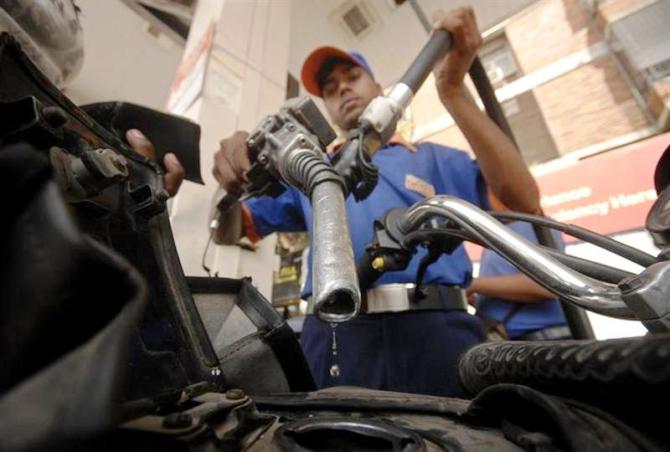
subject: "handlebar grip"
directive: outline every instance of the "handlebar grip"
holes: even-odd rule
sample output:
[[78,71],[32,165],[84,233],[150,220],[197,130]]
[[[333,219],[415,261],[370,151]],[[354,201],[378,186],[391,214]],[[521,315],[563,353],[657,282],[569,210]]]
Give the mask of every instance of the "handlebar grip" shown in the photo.
[[445,30],[437,30],[436,29],[408,69],[399,81],[409,87],[413,93],[416,93],[432,70],[435,64],[449,51],[452,46],[453,42],[451,34]]

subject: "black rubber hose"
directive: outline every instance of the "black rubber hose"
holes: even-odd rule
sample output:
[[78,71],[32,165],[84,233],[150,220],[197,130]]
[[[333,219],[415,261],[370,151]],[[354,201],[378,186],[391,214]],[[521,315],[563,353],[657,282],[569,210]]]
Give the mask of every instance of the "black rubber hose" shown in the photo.
[[287,165],[287,172],[289,176],[300,184],[300,189],[309,197],[316,186],[320,183],[327,181],[336,182],[341,186],[344,194],[345,185],[340,175],[335,171],[333,167],[320,157],[312,153],[301,153],[292,158]]
[[621,417],[639,422],[642,417],[648,416],[647,423],[659,415],[650,405],[664,409],[670,400],[670,335],[665,335],[597,341],[552,341],[524,342],[510,341],[480,344],[467,351],[459,361],[459,373],[462,384],[473,395],[488,387],[501,383],[521,384],[548,393],[586,402],[603,408]]
[[613,284],[618,284],[624,279],[635,276],[636,274],[603,264],[578,257],[569,255],[548,246],[538,245],[547,253],[565,265],[585,275],[595,279]]
[[499,102],[498,101],[485,69],[479,57],[475,57],[469,70],[469,74],[474,85],[488,115],[511,141],[519,148],[512,130]]
[[644,252],[605,236],[593,232],[578,226],[565,224],[542,216],[513,212],[492,212],[491,215],[498,220],[524,221],[532,224],[536,224],[549,227],[566,233],[579,239],[592,244],[619,255],[633,262],[646,268],[651,265],[658,262],[657,258]]
[[378,179],[378,169],[371,161],[371,155],[377,152],[378,148],[366,148],[364,141],[365,133],[365,128],[362,127],[351,132],[347,141],[337,153],[332,162],[334,169],[341,176],[346,188],[345,196],[352,192],[356,200],[365,199],[372,191],[376,187]]

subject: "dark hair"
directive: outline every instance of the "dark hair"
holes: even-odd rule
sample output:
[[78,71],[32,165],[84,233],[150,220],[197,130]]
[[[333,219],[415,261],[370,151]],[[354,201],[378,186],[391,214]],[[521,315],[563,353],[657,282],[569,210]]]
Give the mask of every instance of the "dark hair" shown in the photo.
[[323,86],[326,82],[328,77],[337,65],[342,64],[349,66],[356,66],[351,61],[343,58],[332,56],[334,57],[327,58],[316,73],[315,78],[317,85],[321,92]]

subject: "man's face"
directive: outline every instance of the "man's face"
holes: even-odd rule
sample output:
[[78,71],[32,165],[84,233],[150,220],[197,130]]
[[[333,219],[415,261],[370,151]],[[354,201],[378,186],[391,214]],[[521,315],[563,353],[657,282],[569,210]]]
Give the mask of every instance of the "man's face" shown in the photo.
[[363,68],[349,63],[341,63],[336,65],[321,85],[322,97],[332,120],[337,126],[346,131],[357,126],[360,115],[371,100],[382,93],[381,88]]

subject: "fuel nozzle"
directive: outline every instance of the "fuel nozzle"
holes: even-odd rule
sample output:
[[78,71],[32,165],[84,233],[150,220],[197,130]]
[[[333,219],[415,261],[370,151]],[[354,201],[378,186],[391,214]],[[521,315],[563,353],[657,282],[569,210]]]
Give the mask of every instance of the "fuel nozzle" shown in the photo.
[[[253,163],[246,174],[248,181],[242,188],[242,197],[266,195],[276,197],[285,191],[285,183],[293,186],[309,197],[313,208],[312,246],[313,262],[312,269],[315,305],[314,312],[323,320],[329,322],[340,322],[348,320],[357,314],[360,306],[360,296],[351,241],[344,202],[347,191],[342,177],[327,160],[324,151],[327,145],[335,139],[335,133],[312,100],[308,97],[288,101],[278,114],[268,116],[252,131],[247,140],[247,144]],[[239,200],[238,194],[227,194],[218,204],[219,210],[223,212]],[[216,221],[211,227],[217,227]]]

